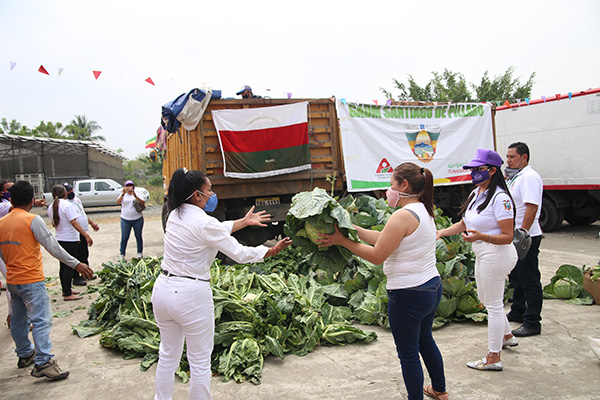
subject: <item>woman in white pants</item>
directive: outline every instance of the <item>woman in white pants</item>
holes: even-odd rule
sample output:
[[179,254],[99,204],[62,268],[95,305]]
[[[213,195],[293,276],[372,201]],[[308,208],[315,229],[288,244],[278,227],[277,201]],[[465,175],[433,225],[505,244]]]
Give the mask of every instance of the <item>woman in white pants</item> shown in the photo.
[[492,150],[478,149],[474,159],[462,167],[471,170],[472,181],[477,187],[471,194],[461,211],[463,218],[457,223],[445,229],[438,231],[438,238],[461,233],[464,240],[471,242],[476,256],[475,275],[479,297],[488,312],[488,354],[481,360],[466,363],[468,367],[479,370],[502,371],[501,352],[503,347],[518,345],[517,339],[512,335],[510,326],[504,311],[503,302],[505,281],[517,262],[517,252],[512,243],[514,226],[514,204],[499,167],[504,163],[499,154]]
[[241,220],[221,222],[205,213],[215,211],[218,197],[212,192],[210,180],[200,171],[188,171],[182,168],[175,171],[170,183],[168,193],[168,206],[171,211],[166,226],[164,241],[164,258],[162,264],[163,273],[156,280],[152,297],[153,310],[161,335],[158,364],[155,379],[156,400],[172,399],[175,373],[179,365],[185,340],[187,347],[187,358],[191,369],[189,399],[210,399],[210,358],[213,348],[214,326],[214,313],[210,277],[210,268],[219,250],[239,263],[262,262],[266,257],[275,255],[292,243],[287,237],[270,248],[264,246],[244,247],[230,234],[249,225],[262,226],[271,218],[263,211],[254,214],[254,206]]

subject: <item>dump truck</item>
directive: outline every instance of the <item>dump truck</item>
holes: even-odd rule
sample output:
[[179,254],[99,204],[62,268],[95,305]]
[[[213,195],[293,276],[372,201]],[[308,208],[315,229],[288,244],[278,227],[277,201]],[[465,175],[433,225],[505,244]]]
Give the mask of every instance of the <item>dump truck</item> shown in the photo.
[[[256,206],[258,210],[264,210],[272,216],[272,223],[266,228],[249,227],[235,233],[236,238],[246,245],[258,245],[283,233],[283,225],[293,197],[296,193],[320,187],[329,191],[339,192],[344,188],[339,129],[334,102],[329,99],[279,99],[257,98],[255,99],[218,99],[210,101],[196,129],[188,130],[181,126],[177,132],[168,134],[166,140],[166,148],[163,154],[163,173],[166,189],[174,171],[181,167],[203,171],[210,179],[213,191],[217,194],[219,199],[218,208],[211,214],[220,220],[235,220],[243,217],[252,206]],[[253,179],[237,179],[224,176],[224,162],[215,125],[211,111],[216,110],[238,110],[291,104],[308,101],[308,129],[311,169],[287,174]],[[167,209],[166,202],[163,208],[163,224],[166,220]]]
[[530,101],[526,101],[499,107],[496,114],[496,128],[498,147],[503,155],[510,143],[521,141],[528,145],[531,153],[531,165],[541,176],[544,184],[540,224],[543,231],[548,232],[557,228],[565,221],[574,225],[588,225],[600,218],[600,170],[597,166],[597,152],[600,147],[600,87],[575,93],[560,94]]

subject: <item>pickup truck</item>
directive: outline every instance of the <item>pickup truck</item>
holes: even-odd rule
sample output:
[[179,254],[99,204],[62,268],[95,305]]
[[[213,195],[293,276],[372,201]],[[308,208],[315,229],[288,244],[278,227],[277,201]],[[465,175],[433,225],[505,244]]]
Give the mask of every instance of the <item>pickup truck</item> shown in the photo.
[[[116,202],[119,195],[122,191],[123,186],[117,182],[111,179],[87,179],[72,182],[75,194],[81,200],[83,207],[117,206]],[[150,198],[149,192],[145,189],[140,187],[135,187],[136,194],[143,200],[148,201]],[[52,193],[45,193],[44,198],[49,205],[52,201]]]

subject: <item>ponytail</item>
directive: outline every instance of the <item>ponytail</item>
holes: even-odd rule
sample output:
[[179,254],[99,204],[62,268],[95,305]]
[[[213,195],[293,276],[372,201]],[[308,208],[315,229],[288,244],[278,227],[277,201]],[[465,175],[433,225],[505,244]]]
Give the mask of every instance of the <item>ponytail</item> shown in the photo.
[[188,170],[184,168],[179,168],[174,172],[169,185],[168,192],[168,200],[167,204],[169,212],[180,207],[183,203],[188,202],[190,195],[194,193],[194,191],[198,190],[207,183],[207,177],[203,172],[195,170]]
[[53,213],[52,224],[55,229],[60,223],[59,206],[59,202],[60,198],[63,198],[66,194],[66,188],[62,185],[55,185],[52,189],[52,194],[53,198],[52,209]]
[[429,169],[420,167],[412,162],[406,162],[394,168],[393,177],[400,184],[404,179],[409,183],[412,190],[413,190],[412,194],[418,194],[418,200],[423,203],[429,215],[434,219],[433,180],[433,175]]

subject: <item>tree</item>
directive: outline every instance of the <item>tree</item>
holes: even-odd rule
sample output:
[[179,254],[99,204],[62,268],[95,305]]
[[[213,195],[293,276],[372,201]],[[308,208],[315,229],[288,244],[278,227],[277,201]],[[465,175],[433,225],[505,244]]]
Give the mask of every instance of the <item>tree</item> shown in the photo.
[[62,123],[58,122],[54,124],[51,122],[46,123],[42,120],[39,125],[31,130],[31,134],[38,137],[57,138],[67,138],[63,134],[64,131]]
[[14,119],[10,123],[4,117],[0,123],[0,134],[27,135],[31,135],[30,129],[23,125],[22,125]]
[[102,129],[100,125],[96,121],[90,120],[88,121],[86,115],[75,115],[75,118],[64,129],[68,134],[70,139],[81,140],[89,140],[106,141],[105,137],[98,135],[92,135],[96,131]]
[[[408,87],[396,79],[393,79],[394,85],[401,93],[396,97],[402,101],[428,101],[451,102],[470,102],[501,101],[519,99],[530,97],[535,75],[534,71],[527,82],[522,85],[518,78],[513,79],[514,67],[510,67],[503,75],[490,79],[486,70],[479,86],[472,84],[468,84],[462,74],[445,69],[443,73],[432,72],[434,77],[423,87],[419,86],[409,73],[408,78]],[[379,88],[389,99],[393,99],[393,93],[383,88]],[[475,98],[469,90],[469,86],[474,90]]]

